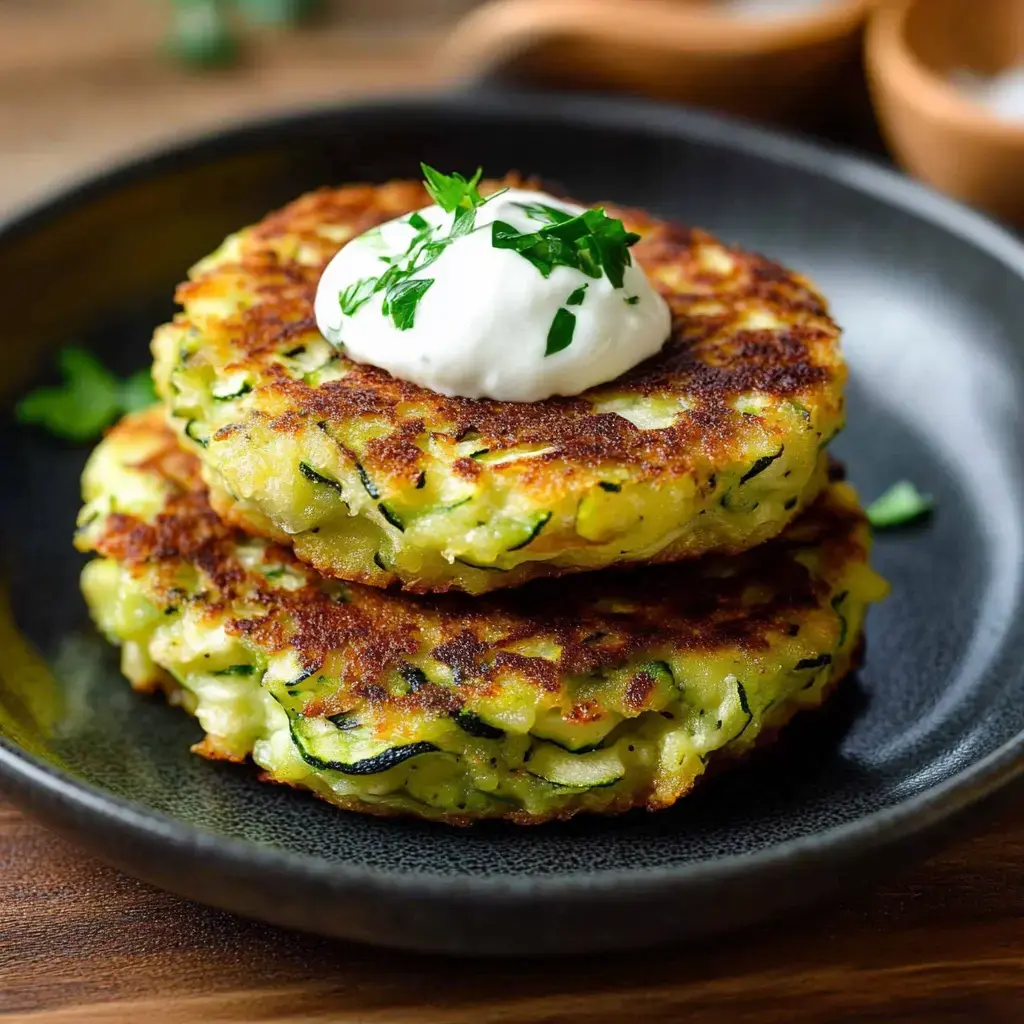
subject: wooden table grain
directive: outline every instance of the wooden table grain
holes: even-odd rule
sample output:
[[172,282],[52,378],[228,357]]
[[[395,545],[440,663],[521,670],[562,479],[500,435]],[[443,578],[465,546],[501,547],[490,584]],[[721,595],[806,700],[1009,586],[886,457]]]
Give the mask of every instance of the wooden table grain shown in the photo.
[[[1024,1022],[1024,811],[1005,798],[998,810],[936,858],[862,899],[740,936],[695,946],[544,962],[462,961],[378,950],[292,933],[179,900],[97,862],[0,802],[0,1013],[5,1021],[59,1022],[330,1021],[345,1024],[611,1024],[623,1021],[706,1024],[845,1024],[849,1022]],[[316,34],[257,40],[245,65],[227,72],[197,77],[160,61],[155,54],[161,27],[159,5],[138,0],[0,0],[0,210],[9,210],[75,177],[166,139],[259,112],[442,81],[431,56],[442,24],[424,8],[439,0],[336,0],[337,22]]]
[[540,961],[471,961],[385,951],[292,933],[177,899],[101,865],[8,807],[0,805],[0,1010],[12,1019],[51,1024],[60,1022],[329,1021],[345,1024],[616,1024],[623,1021],[700,1024],[845,1024],[849,1022],[1018,1023],[1024,1019],[1024,811],[1006,806],[980,832],[955,844],[908,875],[845,905],[710,943],[636,953]]

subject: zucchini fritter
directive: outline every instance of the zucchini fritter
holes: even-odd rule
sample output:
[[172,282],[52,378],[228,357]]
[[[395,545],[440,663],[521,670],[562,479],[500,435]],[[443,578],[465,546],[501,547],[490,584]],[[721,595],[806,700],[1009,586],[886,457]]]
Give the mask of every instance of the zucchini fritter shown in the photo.
[[868,565],[869,530],[850,487],[836,482],[780,537],[742,555],[542,582],[476,599],[457,594],[419,597],[321,578],[283,546],[241,533],[221,521],[211,509],[195,457],[181,450],[157,410],[126,418],[99,446],[86,468],[77,547],[99,554],[83,571],[83,589],[98,625],[122,650],[123,671],[138,689],[166,688],[196,716],[207,734],[197,750],[206,756],[241,760],[250,755],[268,779],[307,788],[341,807],[375,813],[403,813],[460,824],[489,817],[532,823],[576,814],[666,807],[690,790],[710,758],[741,756],[803,708],[815,707],[856,660],[867,605],[883,596],[886,586]]
[[516,404],[445,397],[348,360],[320,336],[312,314],[317,283],[326,264],[344,242],[376,224],[429,203],[420,185],[402,182],[314,192],[231,238],[195,267],[176,295],[184,311],[154,335],[155,378],[174,425],[202,461],[216,511],[241,527],[293,546],[298,557],[330,576],[382,586],[398,582],[410,591],[487,591],[519,585],[535,577],[748,549],[772,537],[818,493],[827,475],[823,447],[842,426],[845,371],[838,334],[823,299],[807,281],[756,255],[725,247],[707,235],[630,210],[607,208],[643,237],[632,252],[672,307],[674,332],[661,353],[621,378],[574,397]]

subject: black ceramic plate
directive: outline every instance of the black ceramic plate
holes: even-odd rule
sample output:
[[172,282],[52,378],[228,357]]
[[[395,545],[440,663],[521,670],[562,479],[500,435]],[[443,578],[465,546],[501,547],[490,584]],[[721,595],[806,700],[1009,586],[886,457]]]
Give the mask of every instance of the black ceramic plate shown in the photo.
[[183,713],[128,692],[111,650],[91,632],[76,584],[81,561],[69,547],[84,453],[5,424],[1,526],[11,612],[0,620],[0,778],[14,800],[122,869],[178,893],[275,922],[388,945],[469,953],[547,953],[638,945],[732,929],[868,879],[935,836],[939,826],[1019,773],[1024,745],[1024,611],[1021,600],[1024,353],[1024,249],[990,223],[882,169],[778,136],[677,110],[632,102],[485,95],[380,103],[265,122],[188,145],[114,173],[37,210],[0,232],[3,384],[11,396],[26,386],[55,345],[77,339],[125,370],[145,364],[151,327],[171,312],[171,289],[189,264],[227,233],[304,190],[326,182],[414,175],[421,157],[442,168],[538,171],[585,199],[609,197],[703,226],[812,274],[834,302],[852,368],[848,428],[836,447],[866,498],[905,476],[936,496],[938,512],[930,526],[878,539],[877,565],[893,584],[892,598],[872,614],[865,670],[823,714],[793,726],[784,743],[664,812],[527,829],[490,826],[464,830],[345,814],[300,794],[257,783],[249,768],[207,763],[187,751],[200,731]]

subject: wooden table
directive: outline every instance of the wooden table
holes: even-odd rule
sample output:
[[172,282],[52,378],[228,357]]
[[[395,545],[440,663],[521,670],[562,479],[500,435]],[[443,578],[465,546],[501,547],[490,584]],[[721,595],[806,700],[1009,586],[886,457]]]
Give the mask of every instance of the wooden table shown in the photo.
[[286,932],[182,901],[97,863],[9,808],[0,807],[0,1011],[41,1024],[64,1022],[324,1021],[351,1024],[618,1024],[623,1021],[698,1024],[821,1024],[921,1022],[1019,1023],[1024,1017],[1024,813],[1003,812],[984,832],[949,849],[910,875],[850,905],[705,946],[544,962],[473,962],[382,951]]
[[[310,1021],[430,1024],[596,1024],[626,1021],[844,1024],[849,1021],[1024,1022],[1024,814],[1006,801],[985,829],[867,899],[709,946],[543,963],[460,962],[362,948],[282,931],[194,905],[150,888],[86,857],[12,809],[0,803],[0,1010],[6,1020],[63,1021]],[[440,80],[430,57],[440,26],[423,12],[430,0],[338,0],[349,20],[311,36],[257,41],[247,66],[207,77],[183,73],[153,56],[161,26],[158,6],[139,0],[0,0],[0,209],[9,208],[89,170],[166,138],[262,111]],[[404,8],[418,16],[412,31],[397,31],[394,16]]]

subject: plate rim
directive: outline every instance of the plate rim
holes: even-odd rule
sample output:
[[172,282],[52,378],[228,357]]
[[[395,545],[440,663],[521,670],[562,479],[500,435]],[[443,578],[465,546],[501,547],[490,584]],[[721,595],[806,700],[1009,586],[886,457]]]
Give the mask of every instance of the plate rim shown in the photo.
[[[681,864],[630,868],[587,869],[544,875],[445,874],[334,862],[215,833],[117,796],[58,769],[0,734],[0,778],[9,800],[31,813],[36,803],[62,807],[106,827],[126,830],[141,843],[153,842],[191,858],[216,861],[221,868],[300,876],[336,891],[358,887],[364,896],[437,896],[513,902],[525,896],[585,901],[600,893],[619,901],[696,885],[720,885],[804,863],[820,868],[842,861],[852,850],[860,854],[891,848],[916,835],[928,833],[1024,775],[1024,729],[996,749],[944,781],[892,805],[835,826],[751,852]],[[657,135],[672,135],[817,174],[926,221],[994,257],[1024,281],[1024,244],[991,219],[864,155],[815,142],[798,135],[684,107],[642,99],[530,91],[504,92],[482,90],[388,95],[342,103],[302,107],[183,137],[50,192],[0,219],[0,243],[9,243],[84,203],[160,174],[251,147],[260,139],[339,118],[405,110],[424,116],[488,115],[552,123],[583,121],[590,127],[630,127]]]

